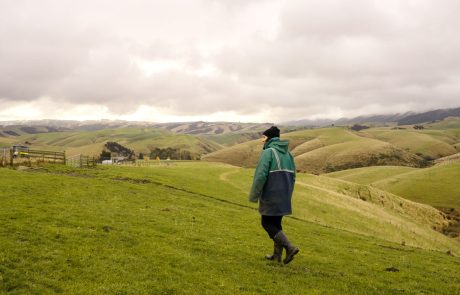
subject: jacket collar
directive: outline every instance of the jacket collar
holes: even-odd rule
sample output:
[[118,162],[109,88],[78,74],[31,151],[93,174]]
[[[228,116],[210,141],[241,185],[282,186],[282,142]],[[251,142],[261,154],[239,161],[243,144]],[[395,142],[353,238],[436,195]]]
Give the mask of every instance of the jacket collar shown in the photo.
[[279,137],[275,137],[273,138],[272,138],[264,143],[263,150],[264,150],[269,147],[269,145],[273,142],[279,141],[280,140]]

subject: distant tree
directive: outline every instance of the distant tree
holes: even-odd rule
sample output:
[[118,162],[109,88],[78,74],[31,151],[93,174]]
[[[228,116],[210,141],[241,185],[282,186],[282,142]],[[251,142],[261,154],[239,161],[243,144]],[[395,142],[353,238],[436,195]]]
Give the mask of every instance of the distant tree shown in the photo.
[[111,152],[106,150],[103,150],[100,155],[99,158],[100,161],[106,160],[110,160],[111,158]]
[[413,128],[419,130],[425,129],[424,128],[424,126],[422,125],[414,125]]
[[192,158],[192,154],[187,150],[175,149],[170,147],[163,149],[157,148],[157,147],[152,150],[151,149],[150,158],[155,158],[159,157],[161,159],[169,159],[167,158],[174,160],[191,160]]
[[358,124],[354,124],[350,129],[355,131],[359,131],[361,130],[370,128],[370,127],[363,125]]
[[144,154],[143,153],[139,153],[138,159],[143,160],[144,158]]

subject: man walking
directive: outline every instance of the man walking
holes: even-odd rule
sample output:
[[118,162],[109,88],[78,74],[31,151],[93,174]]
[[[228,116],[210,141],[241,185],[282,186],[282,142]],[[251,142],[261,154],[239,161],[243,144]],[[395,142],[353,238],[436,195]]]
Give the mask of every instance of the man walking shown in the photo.
[[254,175],[254,179],[248,201],[255,202],[259,201],[259,212],[261,215],[261,222],[263,227],[270,237],[274,242],[274,250],[273,255],[266,255],[267,259],[281,262],[283,249],[287,250],[283,263],[288,264],[299,251],[288,239],[282,229],[282,220],[283,216],[292,214],[291,200],[295,181],[295,164],[293,158],[288,149],[288,141],[280,140],[280,131],[276,126],[272,126],[263,133],[264,146]]

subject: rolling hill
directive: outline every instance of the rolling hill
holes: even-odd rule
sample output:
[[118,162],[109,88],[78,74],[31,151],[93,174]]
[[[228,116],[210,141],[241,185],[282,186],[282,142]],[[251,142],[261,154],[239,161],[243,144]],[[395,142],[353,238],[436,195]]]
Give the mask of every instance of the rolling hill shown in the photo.
[[442,231],[453,237],[460,239],[460,186],[458,185],[460,177],[460,163],[459,158],[452,160],[445,160],[432,167],[420,169],[399,167],[368,167],[343,171],[327,174],[327,176],[357,183],[369,184],[374,187],[396,194],[410,200],[421,203],[430,205],[437,208],[446,214],[450,222],[449,226]]
[[459,183],[460,175],[460,163],[449,163],[451,164],[439,165],[425,169],[417,169],[408,173],[404,173],[373,182],[372,185],[414,201],[431,205],[436,207],[451,208],[456,208],[460,209],[460,187]]
[[405,113],[387,114],[365,115],[349,118],[341,118],[336,120],[332,119],[327,119],[307,120],[309,119],[289,121],[282,123],[282,125],[295,126],[322,127],[334,125],[339,126],[347,126],[355,124],[368,124],[376,126],[395,125],[408,125],[428,123],[437,121],[441,121],[449,117],[460,117],[460,108],[453,108],[449,109],[441,109],[428,111],[419,113],[411,111]]
[[174,134],[165,130],[150,128],[120,128],[118,129],[108,129],[93,131],[76,131],[54,132],[31,134],[24,133],[17,136],[11,137],[0,138],[0,141],[7,145],[14,143],[26,144],[32,148],[36,149],[59,150],[65,150],[68,156],[79,154],[93,155],[98,156],[103,149],[106,142],[116,142],[138,153],[143,153],[148,156],[153,148],[165,148],[169,147],[189,152],[193,159],[199,159],[202,154],[208,153],[220,149],[220,145],[205,138],[183,134]]
[[354,169],[331,173],[327,174],[328,177],[336,178],[356,183],[368,184],[417,202],[431,205],[437,207],[441,207],[448,208],[452,207],[460,209],[460,186],[458,185],[460,177],[460,162],[449,162],[422,169],[403,167],[369,167]]
[[[321,173],[347,169],[357,167],[376,165],[402,165],[415,167],[420,166],[423,160],[422,158],[381,140],[360,136],[359,132],[352,132],[345,128],[337,127],[332,128],[324,128],[304,130],[282,134],[281,137],[290,141],[290,148],[295,159],[298,170],[313,173]],[[250,167],[256,164],[262,145],[259,141],[252,141],[223,149],[205,156],[203,159],[209,161],[218,161],[245,167]]]
[[[459,120],[449,117],[448,120],[425,125],[423,129],[415,130],[413,126],[397,127],[382,127],[370,128],[359,131],[353,131],[345,127],[332,127],[300,130],[282,134],[282,138],[290,140],[291,152],[295,159],[298,170],[313,173],[324,173],[368,166],[395,166],[424,167],[433,164],[436,159],[454,155],[459,152],[460,130],[456,128]],[[256,141],[251,141],[223,149],[205,156],[205,160],[223,162],[244,167],[251,167],[256,164],[262,145]]]
[[386,128],[372,128],[360,132],[362,133],[376,139],[387,142],[399,148],[422,157],[429,160],[435,159],[454,154],[457,152],[455,148],[452,144],[460,138],[449,138],[449,131],[440,131],[435,134],[433,132],[421,130],[422,131],[414,130],[398,130]]
[[409,172],[416,171],[417,168],[398,166],[374,166],[372,167],[365,167],[334,172],[326,174],[329,177],[336,178],[356,183],[363,184],[370,184],[374,182],[401,174]]
[[[260,137],[260,133],[268,128],[271,124],[220,122],[151,123],[145,122],[111,121],[107,120],[95,121],[81,121],[41,120],[37,121],[30,121],[0,122],[0,146],[8,147],[15,143],[26,145],[33,144],[40,148],[55,150],[67,149],[71,154],[98,154],[102,149],[101,141],[110,141],[119,140],[135,151],[147,154],[153,147],[182,149],[193,154],[193,159],[199,159],[201,155],[220,149],[221,145],[228,146],[254,139]],[[292,130],[283,127],[282,130]]]

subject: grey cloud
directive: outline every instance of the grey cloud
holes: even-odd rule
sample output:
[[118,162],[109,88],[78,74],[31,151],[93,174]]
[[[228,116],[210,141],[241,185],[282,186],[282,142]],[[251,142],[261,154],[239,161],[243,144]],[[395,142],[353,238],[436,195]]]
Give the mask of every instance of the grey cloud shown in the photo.
[[[457,57],[460,47],[460,21],[455,13],[460,7],[457,1],[400,1],[338,0],[280,1],[278,18],[255,13],[257,7],[268,7],[271,1],[204,1],[135,1],[131,3],[110,1],[82,1],[77,7],[72,1],[10,2],[0,13],[0,101],[32,101],[44,96],[69,104],[100,104],[119,114],[131,112],[141,104],[170,108],[180,115],[205,114],[218,111],[234,111],[241,114],[257,113],[265,109],[277,110],[279,118],[296,116],[307,117],[323,113],[363,111],[366,106],[381,105],[389,110],[407,107],[416,110],[429,108],[457,106],[460,70],[460,61]],[[179,60],[188,70],[172,69],[147,76],[136,66],[135,58],[146,60]],[[193,73],[205,64],[217,66],[218,74],[214,76],[199,76]],[[258,30],[264,26],[278,28],[271,38]],[[252,21],[259,25],[249,30],[241,25]],[[201,48],[212,48],[204,53]]]

